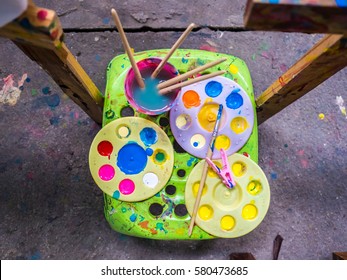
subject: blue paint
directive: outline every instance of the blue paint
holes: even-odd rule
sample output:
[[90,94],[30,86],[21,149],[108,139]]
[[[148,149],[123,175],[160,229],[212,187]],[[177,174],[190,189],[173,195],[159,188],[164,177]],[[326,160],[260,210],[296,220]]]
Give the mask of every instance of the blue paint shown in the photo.
[[147,156],[146,152],[141,146],[136,143],[132,142],[129,143],[125,145],[119,150],[117,160],[117,165],[123,173],[127,174],[128,175],[137,174],[143,171],[146,166],[147,162]]
[[193,157],[189,157],[191,158],[187,161],[187,166],[191,167],[189,166],[192,166],[196,161],[197,163],[197,158]]
[[346,8],[347,6],[347,0],[336,0],[336,2],[337,6]]
[[269,0],[269,3],[272,4],[278,4],[279,2],[279,0]]
[[196,147],[200,144],[198,142],[194,142],[193,145],[195,147]]
[[105,18],[102,20],[103,24],[109,24],[110,20],[110,18]]
[[49,107],[53,108],[57,107],[60,103],[60,98],[58,94],[54,94],[54,95],[47,96],[46,98],[46,102]]
[[56,126],[58,126],[60,121],[59,117],[51,117],[53,118],[49,118],[51,119],[49,120],[51,125]]
[[51,91],[49,87],[45,87],[43,88],[42,89],[42,93],[46,95],[49,95],[47,94],[51,93]]
[[277,178],[277,173],[273,172],[271,172],[271,179],[272,179],[276,180]]
[[226,99],[226,104],[228,108],[232,109],[236,109],[240,108],[243,104],[243,100],[242,96],[238,93],[240,90],[238,87],[237,89],[233,90]]
[[148,156],[152,156],[153,154],[153,149],[149,148],[146,149],[146,153]]
[[137,218],[137,214],[133,213],[129,218],[131,222],[135,222]]
[[99,62],[100,60],[101,62],[101,57],[98,53],[96,56],[95,54],[95,60]]
[[150,146],[154,144],[158,141],[158,136],[156,132],[153,128],[147,127],[145,129],[144,127],[140,133],[140,136],[141,140],[146,146]]
[[25,81],[26,81],[28,84],[31,80],[28,76]]
[[36,251],[32,256],[31,255],[29,259],[32,260],[40,260],[42,257],[40,252],[38,251]]
[[185,59],[183,56],[182,61],[182,63],[187,64],[188,63],[188,59]]
[[205,87],[205,91],[208,96],[213,98],[219,96],[221,93],[223,89],[223,88],[222,84],[216,81],[211,81],[207,83]]
[[119,199],[120,195],[120,193],[117,189],[113,194],[113,196],[112,197],[116,199]]
[[175,97],[175,93],[171,93],[160,95],[157,89],[157,86],[159,82],[159,79],[153,79],[149,77],[145,79],[145,88],[143,89],[136,87],[133,93],[133,98],[138,105],[144,109],[149,111],[154,110],[154,111],[161,110],[165,108],[170,105],[174,101]]

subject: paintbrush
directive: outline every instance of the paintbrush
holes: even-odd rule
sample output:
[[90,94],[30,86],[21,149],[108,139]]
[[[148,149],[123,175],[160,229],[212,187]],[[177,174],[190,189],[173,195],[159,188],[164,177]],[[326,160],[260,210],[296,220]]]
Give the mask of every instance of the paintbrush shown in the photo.
[[[205,160],[203,167],[202,174],[196,199],[194,205],[193,212],[191,216],[191,221],[189,227],[189,231],[188,235],[191,236],[192,232],[194,226],[197,213],[201,198],[202,194],[203,187],[204,187],[207,175],[208,168],[208,164]],[[220,104],[219,107],[216,120],[212,134],[208,150],[206,155],[206,159],[207,158],[211,159],[214,149],[215,142],[218,132],[221,119],[222,116],[223,106],[224,105]]]

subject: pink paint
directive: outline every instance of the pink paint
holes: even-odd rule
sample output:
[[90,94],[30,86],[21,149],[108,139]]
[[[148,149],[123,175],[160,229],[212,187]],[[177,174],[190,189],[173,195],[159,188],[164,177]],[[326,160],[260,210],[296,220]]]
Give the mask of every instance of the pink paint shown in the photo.
[[113,150],[113,148],[112,144],[108,141],[103,141],[99,143],[97,149],[99,154],[103,156],[108,156],[109,159],[110,157],[110,156]]
[[40,10],[39,12],[38,10],[37,17],[40,21],[42,21],[46,20],[48,13],[46,10]]
[[301,162],[301,166],[305,169],[307,169],[309,165],[309,164],[308,160],[304,159],[301,159],[300,162]]
[[109,181],[113,178],[115,174],[115,170],[114,169],[111,165],[107,164],[102,166],[101,166],[99,170],[99,177],[104,181]]
[[129,179],[123,179],[119,184],[119,191],[124,195],[128,195],[134,192],[135,188],[135,185],[133,181]]

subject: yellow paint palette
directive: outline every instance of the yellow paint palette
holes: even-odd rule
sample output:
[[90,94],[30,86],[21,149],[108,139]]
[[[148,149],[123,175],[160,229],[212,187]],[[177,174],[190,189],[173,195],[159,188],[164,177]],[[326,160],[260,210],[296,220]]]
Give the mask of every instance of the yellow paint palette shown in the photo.
[[[265,217],[270,203],[270,190],[268,182],[265,175],[262,170],[254,161],[247,157],[239,154],[233,154],[227,158],[231,168],[231,173],[237,185],[231,189],[228,189],[217,176],[212,169],[209,168],[198,211],[196,218],[196,223],[200,228],[217,237],[234,238],[242,236],[248,233],[257,227]],[[196,165],[192,171],[187,181],[185,191],[185,198],[187,209],[190,215],[192,214],[205,160],[203,160]],[[221,161],[217,160],[213,162],[218,166],[221,166]]]
[[161,128],[151,121],[137,117],[127,117],[115,120],[102,128],[95,137],[90,148],[89,159],[89,165],[92,176],[96,183],[103,192],[119,200],[132,202],[141,201],[153,196],[163,188],[170,178],[172,173],[174,161],[174,154],[172,145],[169,138]]

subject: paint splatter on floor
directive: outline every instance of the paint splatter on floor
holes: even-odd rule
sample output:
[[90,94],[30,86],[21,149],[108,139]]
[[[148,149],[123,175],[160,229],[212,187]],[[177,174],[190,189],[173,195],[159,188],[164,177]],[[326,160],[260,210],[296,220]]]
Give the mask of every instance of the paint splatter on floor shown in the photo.
[[3,78],[4,84],[2,88],[2,90],[0,90],[0,104],[7,104],[11,106],[14,106],[18,101],[22,91],[24,89],[23,85],[28,79],[27,74],[23,74],[21,78],[18,82],[16,87],[15,85],[14,76],[14,74],[10,74],[5,78]]
[[336,96],[336,103],[339,107],[340,111],[346,118],[347,119],[346,109],[344,105],[344,101],[342,97],[343,96]]

